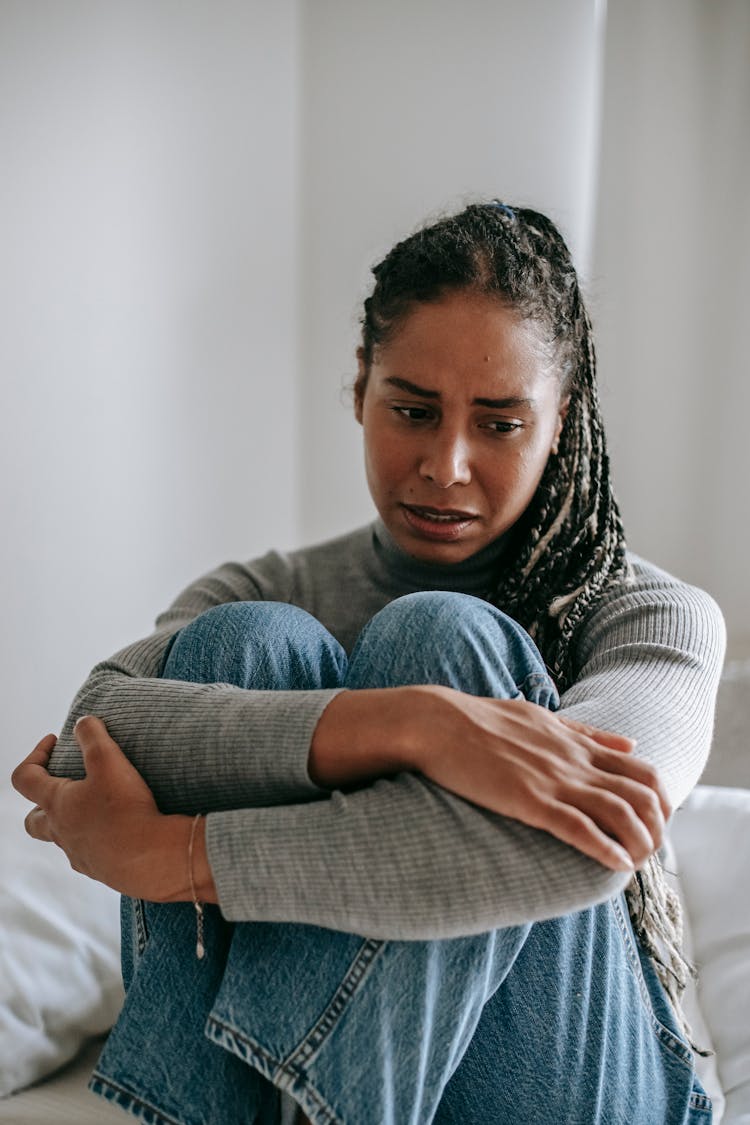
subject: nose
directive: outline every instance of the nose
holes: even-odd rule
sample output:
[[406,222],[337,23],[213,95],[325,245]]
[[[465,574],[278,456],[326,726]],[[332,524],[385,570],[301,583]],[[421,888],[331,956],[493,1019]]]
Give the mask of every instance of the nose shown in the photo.
[[428,447],[423,453],[420,463],[419,471],[422,478],[442,488],[448,488],[456,484],[469,484],[471,477],[469,451],[464,437],[458,433],[431,433]]

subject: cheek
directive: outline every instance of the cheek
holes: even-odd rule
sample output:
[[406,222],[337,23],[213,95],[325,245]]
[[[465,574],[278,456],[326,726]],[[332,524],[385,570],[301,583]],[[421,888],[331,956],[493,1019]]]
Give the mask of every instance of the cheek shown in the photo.
[[541,440],[516,451],[513,456],[505,457],[496,460],[489,475],[489,487],[498,506],[523,511],[532,498],[545,469],[549,453],[549,445]]
[[559,416],[556,412],[552,417],[545,420],[545,424],[540,426],[528,448],[524,451],[528,473],[542,474],[559,435],[560,422]]
[[403,445],[393,439],[391,435],[377,428],[373,428],[366,434],[365,447],[365,463],[370,484],[384,491],[397,482],[406,469]]
[[540,474],[538,470],[537,459],[527,451],[516,459],[505,476],[502,485],[503,492],[510,503],[516,502],[524,506],[535,489]]

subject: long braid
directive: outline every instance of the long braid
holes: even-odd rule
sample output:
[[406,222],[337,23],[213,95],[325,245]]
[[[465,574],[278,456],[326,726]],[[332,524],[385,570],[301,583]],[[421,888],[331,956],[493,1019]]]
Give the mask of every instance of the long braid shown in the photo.
[[588,317],[579,301],[580,333],[584,346],[580,376],[571,391],[568,412],[560,439],[560,453],[551,457],[534,502],[537,512],[528,513],[531,527],[511,573],[493,590],[493,599],[510,606],[534,636],[559,684],[564,687],[571,677],[572,639],[587,613],[610,580],[626,573],[625,541],[619,512],[611,489],[609,467],[595,381],[595,356]]
[[[596,360],[592,329],[568,248],[553,222],[538,212],[496,202],[470,205],[462,213],[438,221],[397,244],[373,270],[376,286],[364,305],[362,352],[366,379],[376,346],[386,342],[415,304],[436,300],[453,290],[491,295],[537,325],[560,376],[560,394],[569,401],[556,453],[551,454],[534,498],[514,529],[495,588],[488,592],[488,599],[518,620],[533,636],[561,690],[571,683],[575,672],[575,643],[579,630],[613,581],[629,576],[623,525],[611,485],[609,460],[597,389]],[[681,950],[682,926],[679,898],[667,885],[658,860],[653,856],[626,888],[626,899],[634,928],[679,1016],[681,994],[692,971]]]

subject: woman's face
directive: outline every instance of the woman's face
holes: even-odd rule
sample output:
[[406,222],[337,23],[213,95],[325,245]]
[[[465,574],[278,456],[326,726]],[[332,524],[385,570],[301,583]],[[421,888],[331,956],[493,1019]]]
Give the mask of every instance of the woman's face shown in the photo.
[[561,430],[568,401],[561,402],[557,373],[549,364],[536,326],[499,302],[483,295],[454,292],[434,302],[416,305],[386,344],[376,349],[369,372],[361,361],[355,397],[355,415],[363,426],[367,480],[376,508],[398,546],[414,557],[429,562],[460,562],[511,529],[530,503]]

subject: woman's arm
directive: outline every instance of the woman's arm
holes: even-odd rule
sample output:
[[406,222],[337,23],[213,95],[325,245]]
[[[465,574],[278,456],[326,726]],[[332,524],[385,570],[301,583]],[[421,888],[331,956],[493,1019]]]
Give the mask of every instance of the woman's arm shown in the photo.
[[[474,806],[417,775],[402,774],[351,794],[335,793],[330,801],[293,809],[260,809],[211,814],[207,821],[208,856],[222,909],[227,917],[306,922],[387,937],[447,937],[564,913],[607,898],[621,889],[629,876],[609,870],[544,832]],[[563,714],[619,729],[638,740],[635,754],[656,768],[665,780],[668,799],[675,807],[696,781],[708,755],[716,691],[726,640],[721,612],[710,597],[646,565],[636,564],[635,581],[618,589],[593,616],[581,639],[579,678],[563,699]]]
[[[393,938],[447,937],[564,913],[606,898],[620,890],[629,875],[613,872],[542,831],[468,803],[420,776],[406,773],[351,794],[335,793],[330,800],[303,806],[221,812],[208,816],[206,839],[211,870],[223,911],[231,919],[298,921]],[[697,766],[707,753],[715,691],[723,653],[723,622],[716,606],[706,595],[642,567],[635,583],[617,593],[593,616],[582,647],[586,663],[573,690],[576,707],[592,707],[604,715],[609,704],[642,734],[637,751],[671,776],[670,798],[695,780]],[[672,733],[681,741],[675,752]]]
[[149,785],[162,812],[181,813],[292,803],[326,796],[308,777],[307,752],[314,728],[335,691],[293,692],[250,692],[226,685],[183,683],[158,679],[167,645],[174,633],[207,609],[230,601],[287,600],[291,597],[291,572],[282,556],[272,554],[254,564],[227,564],[190,585],[158,619],[156,632],[97,665],[76,696],[51,759],[50,772],[59,777],[83,777],[81,754],[73,735],[74,724],[82,715],[98,715]]
[[617,734],[595,729],[522,699],[481,698],[446,687],[425,685],[375,691],[343,692],[327,706],[314,732],[310,752],[310,776],[330,789],[343,788],[406,770],[420,774],[458,796],[550,834],[610,868],[634,871],[660,846],[671,808],[656,770],[633,755],[634,742]]
[[563,694],[559,714],[595,726],[605,725],[636,741],[638,757],[657,768],[673,808],[678,808],[698,781],[706,763],[712,738],[716,695],[726,647],[726,632],[723,616],[715,601],[704,591],[680,582],[651,564],[634,557],[632,582],[622,585],[593,616],[579,638],[576,655],[578,670],[574,684]]
[[[631,756],[632,744],[619,736],[584,728],[523,700],[482,699],[443,687],[417,686],[344,692],[330,704],[314,732],[310,767],[323,783],[337,787],[360,784],[403,769],[415,770],[488,809],[544,830],[612,869],[632,871],[660,843],[669,807],[653,770]],[[76,723],[75,736],[82,752],[84,779],[52,778],[46,768],[55,739],[48,735],[14,773],[13,784],[38,806],[26,818],[27,831],[36,838],[61,844],[74,868],[131,896],[158,901],[183,901],[196,892],[202,901],[219,901],[207,855],[204,818],[161,813],[148,786],[97,717],[85,717]]]

